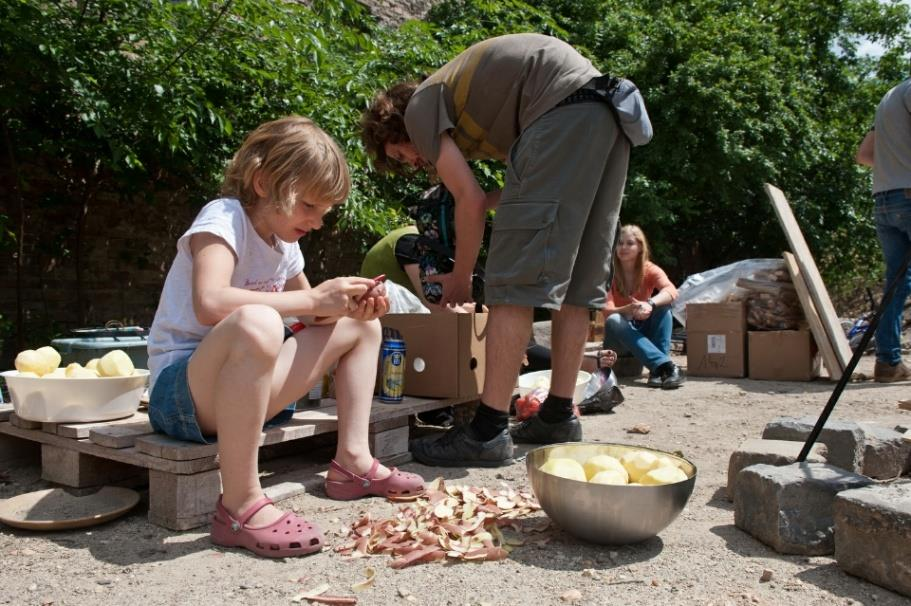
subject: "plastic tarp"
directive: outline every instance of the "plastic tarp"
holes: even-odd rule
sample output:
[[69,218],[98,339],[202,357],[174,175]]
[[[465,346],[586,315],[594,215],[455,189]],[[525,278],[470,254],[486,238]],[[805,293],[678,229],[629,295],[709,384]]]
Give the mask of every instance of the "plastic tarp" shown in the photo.
[[681,324],[686,325],[686,304],[691,303],[716,303],[735,300],[742,300],[746,294],[746,290],[736,286],[737,280],[743,278],[754,279],[757,273],[772,271],[783,267],[783,259],[747,259],[689,276],[678,289],[678,297],[672,305],[672,314]]

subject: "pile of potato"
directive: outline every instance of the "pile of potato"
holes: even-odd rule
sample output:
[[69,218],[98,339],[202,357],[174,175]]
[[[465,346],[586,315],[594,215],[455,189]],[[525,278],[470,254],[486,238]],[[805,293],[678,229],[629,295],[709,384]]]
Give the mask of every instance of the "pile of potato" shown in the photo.
[[549,451],[547,460],[539,467],[542,472],[561,477],[589,483],[617,485],[663,485],[684,481],[689,478],[678,461],[669,457],[657,455],[647,450],[620,450],[615,447],[579,444],[558,446]]
[[90,360],[85,367],[78,363],[71,363],[65,368],[60,368],[61,356],[53,347],[47,346],[34,350],[26,350],[19,353],[15,360],[15,366],[19,376],[53,378],[81,378],[120,377],[133,375],[135,369],[131,359],[123,350],[113,350],[107,353],[103,357]]

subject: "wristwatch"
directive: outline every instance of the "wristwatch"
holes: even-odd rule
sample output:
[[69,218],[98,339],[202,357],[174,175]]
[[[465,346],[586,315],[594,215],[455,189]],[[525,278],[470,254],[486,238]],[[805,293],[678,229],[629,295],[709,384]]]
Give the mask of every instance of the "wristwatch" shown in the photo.
[[657,306],[657,305],[652,297],[647,300],[647,302],[651,307],[653,311]]

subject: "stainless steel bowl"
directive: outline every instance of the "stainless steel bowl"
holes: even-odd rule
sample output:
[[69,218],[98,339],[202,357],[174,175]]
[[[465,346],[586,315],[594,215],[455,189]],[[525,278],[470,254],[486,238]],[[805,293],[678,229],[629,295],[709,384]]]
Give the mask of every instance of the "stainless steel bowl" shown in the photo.
[[[697,470],[691,462],[668,452],[636,446],[585,442],[573,444],[556,444],[540,447],[527,453],[526,465],[533,491],[545,512],[557,525],[579,538],[600,544],[625,544],[639,542],[657,535],[673,521],[684,508],[694,488]],[[539,471],[540,466],[547,460],[549,452],[558,446],[588,445],[618,458],[631,451],[644,450],[681,462],[681,467],[688,477],[687,481],[658,486],[601,485],[563,478]]]

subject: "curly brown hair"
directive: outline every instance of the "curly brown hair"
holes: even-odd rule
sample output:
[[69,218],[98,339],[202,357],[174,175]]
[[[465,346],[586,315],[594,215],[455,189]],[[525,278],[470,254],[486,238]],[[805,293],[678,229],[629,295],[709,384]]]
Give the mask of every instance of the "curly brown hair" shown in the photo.
[[398,84],[376,95],[373,101],[363,114],[361,119],[362,139],[368,153],[373,158],[376,169],[382,172],[392,172],[401,173],[406,172],[405,167],[387,156],[385,149],[386,143],[410,142],[404,120],[405,110],[419,83],[415,80]]

